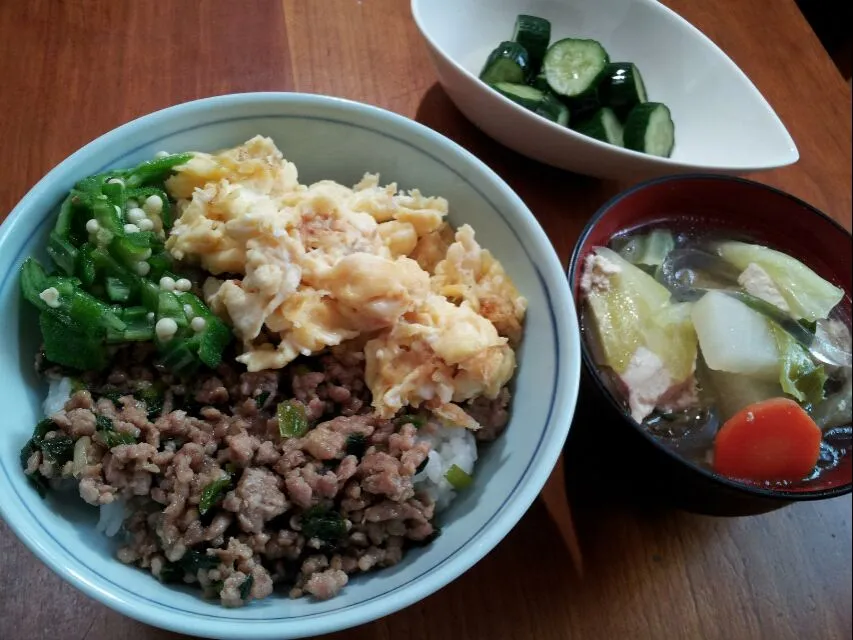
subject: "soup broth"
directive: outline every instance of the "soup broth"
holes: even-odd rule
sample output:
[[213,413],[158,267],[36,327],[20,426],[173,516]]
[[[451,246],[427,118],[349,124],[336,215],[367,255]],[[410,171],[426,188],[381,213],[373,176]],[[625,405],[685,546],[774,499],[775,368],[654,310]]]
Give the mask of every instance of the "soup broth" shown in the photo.
[[595,247],[585,261],[582,279],[582,334],[604,382],[626,412],[655,439],[698,466],[737,481],[771,487],[802,488],[817,484],[851,452],[850,298],[793,257],[745,238],[658,225],[641,227],[614,237],[606,247]]

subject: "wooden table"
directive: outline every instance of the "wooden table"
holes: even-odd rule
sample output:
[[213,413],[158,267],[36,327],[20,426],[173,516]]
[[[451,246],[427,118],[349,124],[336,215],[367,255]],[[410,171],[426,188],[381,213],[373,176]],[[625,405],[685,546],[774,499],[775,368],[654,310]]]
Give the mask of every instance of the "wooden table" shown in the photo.
[[[459,114],[439,87],[405,0],[133,1],[101,0],[5,0],[0,3],[0,59],[5,63],[0,102],[0,216],[4,215],[37,179],[76,148],[129,119],[182,101],[224,93],[250,91],[306,91],[340,96],[375,104],[416,119],[465,145],[503,176],[535,212],[565,263],[585,219],[622,186],[571,175],[526,161],[483,136]],[[580,481],[575,515],[585,558],[585,578],[575,577],[567,550],[542,504],[536,504],[498,548],[461,578],[428,599],[390,617],[330,638],[536,640],[611,638],[831,639],[851,638],[851,497],[794,506],[762,517],[717,520],[675,512],[651,512],[604,499]],[[728,52],[773,105],[798,144],[802,158],[797,165],[757,177],[801,197],[851,227],[851,93],[791,0],[722,0],[714,3],[666,1]],[[0,637],[4,640],[139,638],[149,640],[177,637],[123,617],[82,595],[50,572],[0,522]]]

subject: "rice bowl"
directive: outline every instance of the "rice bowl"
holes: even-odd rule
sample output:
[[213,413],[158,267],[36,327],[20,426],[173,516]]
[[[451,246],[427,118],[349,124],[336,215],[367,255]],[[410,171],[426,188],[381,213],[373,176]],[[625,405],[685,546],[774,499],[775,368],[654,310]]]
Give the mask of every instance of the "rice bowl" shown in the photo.
[[[520,350],[515,409],[525,416],[526,429],[513,431],[512,422],[503,437],[480,455],[477,473],[491,480],[461,495],[447,511],[449,524],[431,547],[417,550],[379,580],[352,583],[352,588],[331,601],[289,607],[283,612],[264,604],[224,612],[190,594],[168,588],[110,560],[115,548],[84,533],[94,527],[97,518],[73,506],[42,502],[15,474],[19,444],[28,436],[26,425],[37,421],[43,396],[29,371],[30,356],[38,346],[28,318],[22,322],[17,292],[7,284],[2,292],[12,330],[6,336],[24,335],[4,343],[3,371],[10,382],[3,391],[11,424],[23,426],[7,432],[2,457],[3,477],[11,498],[2,506],[4,518],[41,558],[89,594],[138,619],[175,630],[220,637],[292,637],[321,633],[364,622],[416,601],[452,579],[476,561],[508,531],[535,497],[560,451],[574,407],[578,377],[577,327],[559,263],[543,233],[517,198],[479,162],[453,144],[415,124],[374,109],[322,97],[264,94],[224,97],[178,107],[148,117],[100,139],[57,168],[21,204],[2,229],[2,270],[5,274],[35,249],[45,231],[45,217],[75,180],[110,166],[128,166],[163,149],[213,149],[229,147],[260,131],[275,138],[311,180],[328,176],[353,185],[365,167],[434,193],[441,193],[456,205],[454,225],[467,222],[483,234],[482,243],[495,251],[530,304],[525,326],[538,337]],[[320,153],[318,142],[335,145],[335,154]]]

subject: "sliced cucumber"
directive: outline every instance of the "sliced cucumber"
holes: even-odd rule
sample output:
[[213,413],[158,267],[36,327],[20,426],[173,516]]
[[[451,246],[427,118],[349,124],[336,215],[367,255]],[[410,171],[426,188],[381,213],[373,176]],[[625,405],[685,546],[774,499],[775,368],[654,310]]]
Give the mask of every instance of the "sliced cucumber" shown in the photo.
[[568,126],[570,115],[568,107],[554,95],[548,93],[540,103],[534,110],[537,114],[562,126]]
[[648,99],[644,83],[638,68],[632,63],[618,62],[609,64],[598,90],[599,95],[603,104],[613,109],[618,115],[627,116],[636,105],[646,103]]
[[630,149],[661,157],[669,157],[673,150],[675,142],[675,129],[670,110],[665,104],[648,102],[637,106],[631,111],[626,121],[624,129],[624,136],[625,146]]
[[534,16],[521,14],[517,17],[514,29],[513,40],[523,46],[528,52],[533,73],[537,73],[550,43],[551,31],[551,23],[547,20]]
[[534,110],[538,108],[541,103],[545,101],[546,95],[544,92],[528,85],[515,83],[499,82],[492,85],[495,90],[511,100],[529,109]]
[[594,90],[609,64],[609,56],[601,44],[594,40],[574,39],[569,38],[558,41],[548,49],[543,62],[543,69],[550,87],[556,94],[567,97],[577,97]]
[[591,91],[583,95],[575,98],[567,98],[565,101],[571,112],[571,119],[575,122],[586,120],[600,110],[602,106],[601,102],[596,91]]
[[494,84],[499,82],[518,83],[523,83],[528,76],[529,64],[529,54],[523,46],[515,42],[505,41],[491,52],[480,74],[480,79],[489,84]]
[[544,92],[550,93],[551,90],[544,73],[541,72],[533,78],[530,85]]
[[618,146],[624,146],[623,133],[623,128],[618,118],[612,109],[607,107],[603,107],[596,112],[590,117],[575,126],[575,130],[583,134],[610,144]]

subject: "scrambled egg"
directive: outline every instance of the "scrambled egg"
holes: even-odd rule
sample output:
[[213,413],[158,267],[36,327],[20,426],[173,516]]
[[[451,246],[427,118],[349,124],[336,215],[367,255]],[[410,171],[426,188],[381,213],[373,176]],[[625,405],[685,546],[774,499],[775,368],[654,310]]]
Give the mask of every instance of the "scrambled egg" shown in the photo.
[[178,201],[178,217],[166,245],[174,258],[198,264],[212,275],[204,285],[205,299],[213,311],[230,322],[244,349],[238,360],[251,371],[282,368],[300,355],[310,355],[349,341],[364,350],[367,382],[378,414],[389,418],[406,406],[425,406],[450,423],[477,429],[477,423],[456,404],[482,395],[494,399],[513,374],[516,364],[513,345],[520,339],[526,304],[498,261],[475,241],[473,229],[466,224],[454,232],[445,221],[449,206],[444,198],[423,196],[419,191],[399,192],[395,183],[381,187],[378,176],[369,174],[351,189],[327,179],[308,186],[300,184],[296,167],[287,161],[269,138],[257,136],[240,146],[217,154],[197,153],[168,180],[167,189]]

